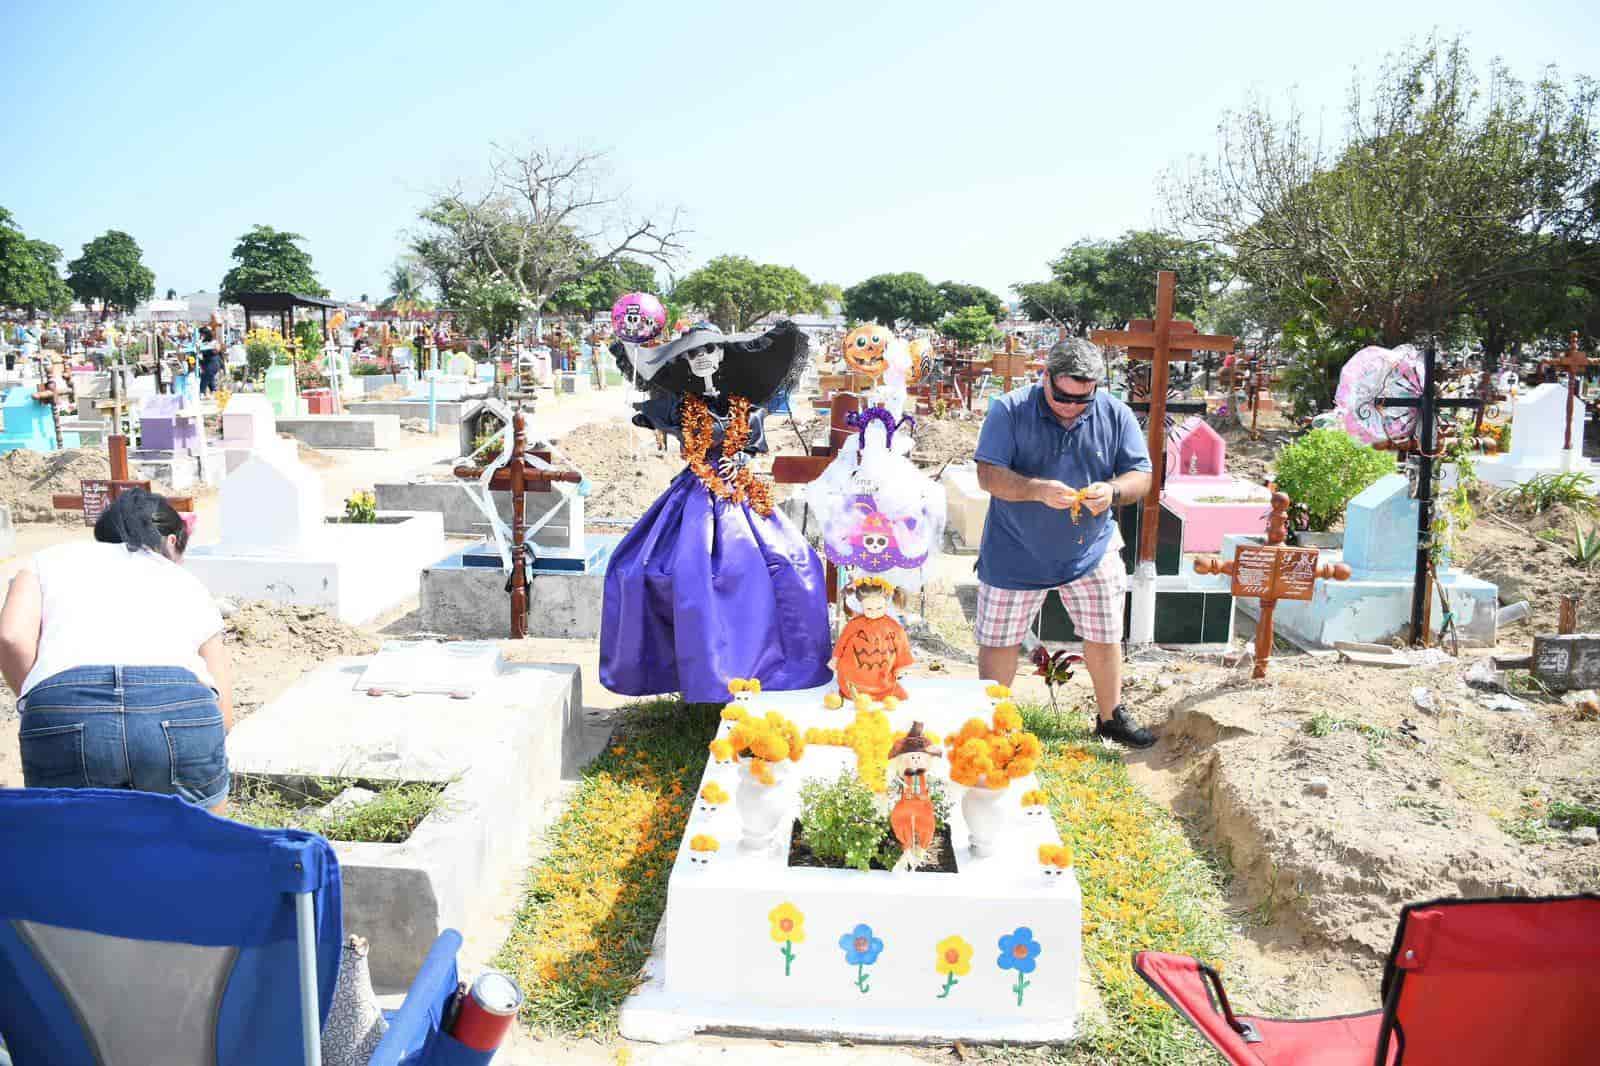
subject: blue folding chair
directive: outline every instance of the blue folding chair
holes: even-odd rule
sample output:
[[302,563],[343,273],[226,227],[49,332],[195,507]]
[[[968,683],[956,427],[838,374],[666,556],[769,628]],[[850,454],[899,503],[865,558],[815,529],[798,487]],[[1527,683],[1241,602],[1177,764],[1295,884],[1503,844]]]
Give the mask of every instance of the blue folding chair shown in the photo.
[[[325,839],[304,831],[255,829],[211,814],[169,795],[97,789],[0,790],[0,1032],[16,1066],[141,1066],[158,1063],[192,1066],[321,1066],[320,1031],[332,1003],[342,942],[341,883],[336,854]],[[446,999],[456,989],[459,935],[451,929],[439,937],[370,1061],[371,1066],[450,1066],[487,1063],[493,1054],[466,1049],[438,1030]]]

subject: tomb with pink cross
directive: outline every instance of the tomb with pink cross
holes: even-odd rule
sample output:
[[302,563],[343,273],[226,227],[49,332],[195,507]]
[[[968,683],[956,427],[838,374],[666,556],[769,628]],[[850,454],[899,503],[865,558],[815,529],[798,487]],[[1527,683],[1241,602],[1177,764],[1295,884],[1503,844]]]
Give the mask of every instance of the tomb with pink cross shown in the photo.
[[1226,473],[1226,441],[1200,417],[1190,417],[1167,438],[1163,503],[1183,519],[1182,553],[1217,552],[1225,534],[1257,534],[1265,531],[1270,504],[1269,490]]

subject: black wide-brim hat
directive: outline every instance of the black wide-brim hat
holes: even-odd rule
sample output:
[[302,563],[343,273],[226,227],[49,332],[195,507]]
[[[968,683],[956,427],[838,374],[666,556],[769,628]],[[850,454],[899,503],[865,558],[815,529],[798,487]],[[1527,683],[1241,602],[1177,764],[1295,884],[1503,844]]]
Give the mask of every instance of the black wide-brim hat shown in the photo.
[[766,406],[775,395],[792,387],[802,373],[811,353],[811,339],[791,321],[785,318],[766,331],[726,334],[711,325],[697,325],[668,343],[652,349],[615,340],[609,348],[624,374],[656,389],[676,395],[704,395],[705,381],[691,372],[687,356],[711,343],[723,346],[723,361],[711,380],[719,395],[744,397],[757,406]]

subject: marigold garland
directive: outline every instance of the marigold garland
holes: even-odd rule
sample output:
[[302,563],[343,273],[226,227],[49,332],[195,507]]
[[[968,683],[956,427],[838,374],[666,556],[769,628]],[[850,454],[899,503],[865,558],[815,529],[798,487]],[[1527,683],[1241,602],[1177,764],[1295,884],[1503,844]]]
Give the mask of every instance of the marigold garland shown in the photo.
[[[748,503],[759,515],[770,516],[773,509],[770,485],[756,478],[747,465],[741,466],[734,473],[731,485],[718,474],[706,457],[714,443],[714,419],[702,399],[691,394],[683,398],[681,413],[684,447],[690,469],[713,495],[732,503]],[[750,402],[747,398],[735,396],[730,399],[730,417],[722,448],[723,455],[731,458],[744,450],[750,435]]]
[[894,740],[887,716],[881,711],[858,709],[853,722],[845,729],[808,729],[805,738],[807,743],[823,746],[847,747],[855,752],[858,778],[870,791],[881,793],[887,790],[887,759]]

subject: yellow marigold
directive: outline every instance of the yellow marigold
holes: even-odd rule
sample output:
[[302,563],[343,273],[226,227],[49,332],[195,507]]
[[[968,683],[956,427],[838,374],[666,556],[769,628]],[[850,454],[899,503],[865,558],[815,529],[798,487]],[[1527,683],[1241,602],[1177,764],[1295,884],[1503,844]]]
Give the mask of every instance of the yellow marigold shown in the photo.
[[1024,792],[1021,798],[1021,805],[1025,807],[1042,806],[1046,804],[1047,800],[1046,794],[1041,790],[1035,789]]
[[991,684],[986,687],[985,692],[986,696],[992,699],[1008,699],[1011,695],[1011,691],[1008,686],[997,684]]
[[690,840],[690,850],[697,852],[716,852],[721,848],[716,837],[704,834],[697,834]]
[[713,804],[721,804],[727,802],[730,796],[717,782],[709,782],[700,792],[700,797],[708,803]]
[[1044,844],[1039,846],[1038,853],[1038,858],[1041,865],[1054,867],[1063,869],[1071,866],[1073,856],[1070,848],[1063,845]]
[[723,763],[733,757],[733,749],[729,740],[720,738],[710,742],[709,747],[710,753],[715,760]]
[[966,976],[970,971],[974,949],[971,944],[958,935],[952,935],[938,942],[936,946],[935,972],[943,975]]
[[771,785],[775,784],[775,777],[772,772],[770,763],[760,758],[756,758],[751,760],[751,774],[760,784]]
[[758,695],[762,693],[762,686],[759,678],[746,679],[746,685],[745,690]]
[[770,934],[772,941],[779,943],[801,943],[805,941],[804,916],[794,904],[785,901],[769,912]]
[[1013,704],[1004,702],[996,706],[993,717],[994,726],[997,731],[1006,733],[1019,731],[1022,727],[1022,717]]
[[1036,761],[1022,757],[1018,757],[1009,762],[1005,768],[1008,777],[1013,780],[1019,779],[1033,773],[1036,768]]
[[746,717],[747,713],[743,707],[736,705],[729,705],[721,711],[721,719],[731,721],[738,721],[742,720]]

